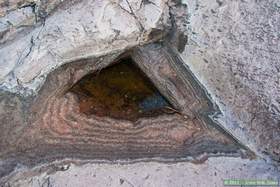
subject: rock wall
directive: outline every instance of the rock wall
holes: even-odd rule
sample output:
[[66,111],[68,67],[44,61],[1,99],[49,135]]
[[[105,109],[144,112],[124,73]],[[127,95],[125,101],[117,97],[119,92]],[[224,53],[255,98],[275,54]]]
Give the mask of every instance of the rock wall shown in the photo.
[[[72,0],[61,3],[57,1],[26,1],[16,4],[16,0],[5,4],[1,11],[3,16],[0,19],[1,44],[0,57],[0,87],[5,90],[26,95],[36,94],[43,84],[46,77],[49,72],[65,63],[81,59],[93,57],[97,57],[111,53],[115,53],[123,50],[161,38],[168,29],[169,25],[169,8],[164,0],[144,3],[144,2],[132,0],[128,1],[98,0]],[[60,4],[56,6],[52,6],[53,4]],[[40,17],[44,12],[44,16]]]
[[224,115],[221,119],[225,127],[241,140],[247,143],[251,148],[273,156],[273,159],[279,162],[280,158],[280,65],[280,0],[256,1],[251,0],[245,1],[241,1],[219,0],[215,1],[196,0],[194,1],[186,0],[182,2],[188,6],[188,22],[185,33],[188,35],[188,42],[182,55],[185,61],[208,90],[213,98],[219,102]]
[[[24,127],[28,125],[26,121],[22,121],[21,115],[29,115],[24,113],[26,107],[22,100],[28,100],[30,96],[35,96],[43,85],[48,74],[64,64],[78,60],[119,54],[136,46],[160,40],[164,40],[170,43],[181,52],[181,56],[199,80],[207,89],[213,100],[219,104],[222,114],[215,117],[225,128],[239,140],[257,153],[258,159],[265,158],[272,158],[277,166],[280,160],[280,35],[280,0],[218,0],[214,1],[208,0],[152,0],[148,1],[128,0],[71,0],[67,1],[49,0],[6,0],[0,3],[0,113],[6,115],[0,115],[1,126],[7,126],[12,127],[20,124]],[[221,167],[230,170],[233,166],[223,165]],[[265,167],[268,162],[261,162],[263,171]],[[255,168],[258,163],[249,162],[254,165],[248,169]],[[239,164],[246,161],[242,160],[236,160]],[[210,168],[209,172],[216,171]],[[177,170],[175,165],[172,170]],[[185,168],[189,165],[183,164]]]

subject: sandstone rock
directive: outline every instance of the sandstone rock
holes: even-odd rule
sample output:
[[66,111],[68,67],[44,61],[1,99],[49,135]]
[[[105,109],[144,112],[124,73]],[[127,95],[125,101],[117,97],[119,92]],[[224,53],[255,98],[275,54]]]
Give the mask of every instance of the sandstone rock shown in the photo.
[[[240,142],[253,151],[257,156],[255,161],[251,161],[240,158],[212,158],[205,163],[197,166],[190,163],[177,164],[170,166],[165,164],[151,165],[152,176],[154,172],[166,177],[161,184],[158,177],[153,176],[147,183],[166,185],[170,184],[168,176],[162,174],[168,172],[172,173],[179,168],[180,173],[188,169],[188,174],[183,176],[177,172],[172,177],[179,180],[178,185],[186,183],[195,171],[200,174],[197,180],[205,179],[214,172],[220,173],[221,177],[212,181],[212,185],[221,185],[216,181],[228,177],[259,177],[279,179],[280,141],[280,34],[280,2],[276,0],[261,1],[197,0],[141,0],[72,0],[68,1],[52,0],[6,0],[0,3],[0,128],[2,137],[8,137],[6,141],[0,142],[0,158],[4,158],[6,145],[13,147],[17,141],[17,133],[30,125],[28,119],[35,116],[30,116],[28,103],[35,97],[40,97],[42,87],[47,87],[46,78],[54,72],[63,69],[63,65],[71,62],[92,59],[102,59],[108,63],[124,52],[138,46],[162,40],[178,49],[181,56],[197,78],[207,90],[213,101],[218,103],[221,113],[210,116],[221,123],[223,129],[227,131]],[[40,166],[35,175],[32,169],[26,169],[14,160],[6,160],[0,159],[0,171],[5,174],[14,171],[11,184],[20,185],[27,185],[28,181],[37,180],[44,185],[51,183],[58,185],[66,184],[75,172],[86,168],[87,172],[82,177],[87,176],[97,167],[106,167],[91,163],[87,165],[78,166],[66,173],[56,172],[51,176],[45,173],[41,168],[52,168],[49,164]],[[144,163],[126,166],[128,170],[118,166],[117,172],[123,172],[126,176],[135,171],[141,171],[149,165]],[[69,81],[71,76],[75,74],[74,80],[81,78],[85,73],[90,72],[90,67],[87,69],[67,74]],[[175,130],[168,133],[180,141],[186,131]],[[115,176],[115,173],[101,171],[101,175]],[[143,184],[134,176],[131,181],[138,185]],[[233,169],[234,165],[239,165],[240,170]],[[105,182],[101,184],[116,184],[116,182]],[[126,183],[125,179],[121,178],[122,184]],[[198,182],[199,185],[205,185],[205,182]],[[8,162],[14,165],[6,167]],[[116,166],[109,166],[110,170]],[[224,174],[223,169],[229,173]],[[29,135],[35,137],[35,133]],[[67,178],[61,180],[61,176]],[[158,167],[162,169],[159,173]]]

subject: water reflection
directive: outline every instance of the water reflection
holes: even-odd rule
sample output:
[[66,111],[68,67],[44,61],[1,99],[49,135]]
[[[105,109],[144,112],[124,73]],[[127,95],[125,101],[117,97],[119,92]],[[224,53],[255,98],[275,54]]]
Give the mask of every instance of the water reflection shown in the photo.
[[92,114],[100,116],[109,116],[113,118],[132,120],[142,117],[146,117],[159,115],[172,107],[168,102],[157,90],[151,82],[139,68],[135,65],[131,59],[127,58],[122,60],[118,63],[107,68],[97,73],[90,74],[81,79],[70,91],[74,92],[79,97],[80,112],[90,115]]

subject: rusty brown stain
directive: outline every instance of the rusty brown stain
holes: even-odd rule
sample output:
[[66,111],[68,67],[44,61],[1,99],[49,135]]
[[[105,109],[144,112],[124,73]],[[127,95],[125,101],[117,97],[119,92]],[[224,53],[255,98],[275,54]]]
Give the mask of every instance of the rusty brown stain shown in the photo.
[[[80,112],[90,115],[107,116],[119,119],[135,120],[141,117],[155,116],[164,113],[166,109],[171,107],[170,105],[145,75],[134,63],[131,59],[127,58],[119,61],[118,63],[99,72],[90,74],[81,79],[70,91],[75,93],[79,99]],[[149,107],[144,107],[145,102],[148,102]]]

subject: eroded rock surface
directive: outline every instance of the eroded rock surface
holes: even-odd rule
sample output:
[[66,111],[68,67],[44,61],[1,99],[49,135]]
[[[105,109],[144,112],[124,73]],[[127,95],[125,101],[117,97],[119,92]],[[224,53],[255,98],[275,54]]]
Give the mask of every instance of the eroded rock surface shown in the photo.
[[[174,1],[170,0],[152,0],[148,1],[128,0],[71,0],[67,1],[51,0],[6,0],[0,3],[0,135],[2,139],[0,143],[0,173],[5,174],[15,171],[15,176],[21,174],[23,167],[17,160],[22,159],[22,163],[33,162],[44,163],[44,155],[50,160],[66,157],[58,154],[62,152],[82,158],[90,158],[72,150],[98,150],[93,147],[79,146],[73,140],[79,140],[83,144],[94,141],[86,137],[90,131],[103,130],[97,122],[93,127],[86,117],[77,115],[79,110],[76,106],[77,99],[73,94],[65,92],[73,83],[94,70],[90,64],[95,64],[98,70],[104,68],[125,51],[137,46],[161,40],[176,47],[184,61],[207,89],[214,101],[218,103],[222,113],[218,119],[217,113],[208,113],[220,122],[221,126],[243,144],[255,152],[257,161],[226,158],[214,158],[197,167],[186,163],[170,167],[163,164],[156,167],[163,167],[163,172],[183,171],[191,166],[190,173],[199,172],[198,180],[213,172],[218,172],[221,176],[219,181],[226,177],[254,177],[277,178],[278,174],[280,147],[280,71],[280,34],[280,2],[276,0],[263,1],[195,0]],[[185,119],[165,117],[161,119],[165,127],[153,125],[135,137],[153,137],[150,141],[160,143],[158,155],[174,150],[180,153],[182,143],[187,137],[200,136],[204,125],[197,121],[191,125],[194,129],[185,129]],[[26,185],[42,186],[50,184],[59,185],[67,184],[68,180],[60,181],[61,173],[54,174],[51,178],[39,176],[28,178],[34,172],[27,168],[27,182],[23,177],[18,184],[15,178],[11,178],[12,183],[5,184]],[[106,119],[110,127],[105,133],[113,133],[125,134],[125,130],[135,133],[133,125],[129,123],[116,123]],[[62,72],[64,64],[76,61],[74,66],[52,80],[52,72]],[[206,140],[217,139],[225,144],[232,142],[225,138],[219,139],[216,133],[206,135]],[[131,137],[125,135],[124,137],[112,136],[112,142],[116,140],[129,144]],[[155,147],[147,143],[143,145],[139,144],[139,152],[148,155],[147,148]],[[29,104],[35,98],[49,98],[39,100],[35,107]],[[93,163],[79,168],[74,168],[74,172],[87,167],[97,167]],[[157,185],[158,177],[153,177],[147,181]],[[246,170],[243,174],[239,170],[233,169],[234,164]],[[113,153],[115,149],[102,149],[101,152]],[[71,172],[62,176],[67,178],[72,176]],[[142,170],[144,166],[137,166],[135,170]],[[36,115],[42,111],[47,111],[44,115]],[[123,146],[124,152],[132,151]],[[225,160],[232,164],[220,164]],[[29,158],[17,156],[27,154]],[[162,185],[169,185],[165,179]],[[163,130],[172,129],[168,134]],[[99,140],[103,141],[104,137],[100,135]],[[213,185],[221,184],[214,180]],[[33,183],[34,179],[40,182],[37,184]],[[177,177],[183,183],[187,181]],[[129,175],[130,170],[123,174]],[[122,184],[127,182],[122,178]],[[83,61],[89,64],[84,66]],[[162,72],[167,71],[163,67]],[[160,129],[159,133],[154,129]],[[115,174],[106,173],[111,176]],[[78,120],[78,125],[74,127]],[[236,151],[235,147],[231,150]]]
[[105,164],[96,164],[90,163],[81,165],[79,162],[72,164],[66,162],[58,163],[53,163],[47,167],[33,169],[32,172],[24,172],[19,175],[13,177],[10,184],[16,187],[29,187],[46,186],[48,185],[52,187],[63,186],[75,187],[80,185],[89,186],[93,184],[97,186],[152,186],[214,186],[223,187],[223,180],[229,178],[244,178],[249,179],[253,178],[264,179],[272,178],[276,179],[279,175],[274,168],[261,161],[251,161],[244,159],[219,157],[221,158],[211,158],[204,164],[199,165],[190,163],[163,164],[161,163],[138,163],[127,165],[115,164],[117,165]]
[[[34,167],[39,164],[46,164],[51,161],[65,159],[104,160],[114,162],[120,160],[130,162],[142,160],[148,161],[155,160],[163,162],[192,161],[196,163],[202,163],[210,156],[224,156],[248,158],[255,158],[254,153],[225,131],[210,117],[219,111],[215,104],[211,102],[206,93],[173,50],[169,47],[161,44],[150,44],[133,50],[118,57],[114,56],[108,56],[101,58],[83,60],[62,66],[49,74],[44,85],[36,97],[29,102],[16,97],[11,99],[18,99],[27,106],[20,106],[20,102],[10,109],[22,121],[11,121],[9,126],[1,125],[2,132],[0,140],[2,148],[1,152],[2,166],[0,185],[5,183],[12,171],[17,174],[17,169],[23,169],[20,165],[27,167]],[[97,77],[102,75],[108,65],[117,63],[119,58],[126,58],[129,54],[141,71],[155,83],[155,87],[163,94],[170,103],[165,110],[156,115],[140,116],[133,120],[126,117],[111,115],[99,115],[98,112],[105,112],[100,109],[89,115],[80,110],[79,97],[72,90],[83,77],[89,73],[95,72]],[[10,113],[3,113],[3,124],[11,116]],[[4,98],[4,106],[7,110],[9,100]],[[95,94],[103,88],[94,88]],[[119,104],[112,100],[112,105]],[[107,103],[100,103],[102,108]],[[94,96],[100,99],[104,96]],[[132,81],[127,78],[126,82]],[[114,86],[113,83],[107,86]],[[94,107],[99,107],[95,103]]]
[[[43,20],[41,24],[31,24],[32,27],[26,27],[20,34],[12,35],[11,31],[4,26],[13,21],[9,17],[14,11],[7,13],[7,15],[1,18],[1,23],[4,27],[0,55],[0,67],[1,71],[0,76],[0,80],[1,88],[15,92],[20,92],[25,95],[35,93],[42,85],[46,76],[50,71],[63,64],[75,60],[91,57],[95,57],[119,51],[152,41],[152,40],[161,38],[168,29],[169,25],[169,9],[166,1],[157,1],[149,3],[141,3],[137,1],[97,1],[86,0],[82,1],[68,1],[60,4],[55,11]],[[26,18],[15,18],[17,22],[23,22]],[[15,11],[23,11],[20,9],[16,9]],[[22,27],[15,23],[16,27]],[[27,6],[24,10],[31,8]]]
[[228,128],[234,135],[248,144],[251,148],[273,156],[275,161],[279,162],[280,158],[280,71],[280,37],[279,33],[280,27],[280,4],[279,0],[257,1],[248,1],[212,1],[183,1],[187,4],[189,11],[189,23],[187,27],[186,26],[189,39],[182,56],[215,99],[220,102],[220,106],[224,114],[224,126]]

